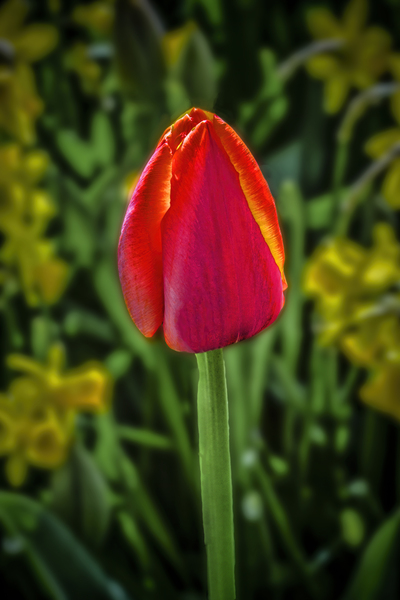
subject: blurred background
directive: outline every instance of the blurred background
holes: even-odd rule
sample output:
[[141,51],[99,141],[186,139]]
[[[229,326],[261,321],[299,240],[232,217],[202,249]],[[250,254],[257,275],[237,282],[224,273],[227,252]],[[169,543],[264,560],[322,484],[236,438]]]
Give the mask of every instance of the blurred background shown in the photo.
[[281,1],[243,0],[7,0],[0,5],[0,592],[5,599],[206,600],[206,569],[200,507],[196,405],[197,371],[195,356],[169,351],[160,333],[151,341],[142,337],[129,318],[121,294],[116,267],[116,247],[130,192],[164,129],[193,105],[214,111],[236,129],[256,157],[276,199],[287,255],[288,301],[276,324],[255,338],[225,350],[229,391],[236,539],[237,599],[395,600],[400,597],[398,558],[400,535],[400,248],[398,212],[400,201],[400,0]]

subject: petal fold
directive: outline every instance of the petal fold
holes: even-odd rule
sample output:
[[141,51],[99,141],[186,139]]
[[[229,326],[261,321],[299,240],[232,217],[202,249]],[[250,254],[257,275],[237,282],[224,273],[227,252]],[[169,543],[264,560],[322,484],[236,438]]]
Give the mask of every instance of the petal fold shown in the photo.
[[148,337],[152,336],[163,322],[163,278],[162,274],[161,221],[169,207],[170,201],[170,187],[172,158],[170,149],[166,142],[162,139],[144,170],[135,189],[123,223],[118,252],[119,275],[126,304],[132,319],[143,334]]
[[213,121],[214,128],[232,164],[239,176],[240,185],[252,214],[261,231],[263,237],[266,242],[279,269],[282,277],[283,291],[287,288],[284,272],[284,248],[274,201],[268,185],[256,161],[244,143],[232,128],[215,114]]

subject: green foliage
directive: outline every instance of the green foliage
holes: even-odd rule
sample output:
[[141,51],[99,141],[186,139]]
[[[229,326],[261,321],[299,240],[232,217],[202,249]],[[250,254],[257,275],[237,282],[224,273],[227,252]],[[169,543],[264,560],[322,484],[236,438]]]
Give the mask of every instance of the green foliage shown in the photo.
[[[397,600],[400,484],[398,424],[379,412],[385,394],[378,394],[373,410],[360,403],[358,390],[374,381],[375,373],[367,380],[364,366],[346,359],[339,342],[320,345],[322,319],[304,294],[306,269],[315,250],[327,247],[338,234],[370,253],[375,223],[390,224],[395,240],[373,273],[393,272],[399,235],[397,199],[398,150],[369,143],[376,155],[370,160],[362,151],[368,139],[386,128],[398,131],[396,115],[398,48],[393,44],[384,83],[369,80],[370,86],[360,92],[354,72],[335,89],[331,77],[314,82],[303,67],[314,77],[322,55],[336,57],[341,74],[348,67],[337,47],[318,50],[306,30],[310,22],[309,3],[300,2],[294,12],[285,13],[281,2],[192,0],[157,1],[135,0],[30,3],[29,14],[19,1],[9,0],[11,21],[0,17],[0,82],[0,231],[1,394],[13,390],[14,373],[7,367],[7,356],[19,352],[45,366],[50,348],[64,345],[68,370],[99,360],[114,380],[113,396],[97,415],[75,409],[65,459],[50,467],[32,465],[19,492],[10,490],[4,413],[0,411],[1,480],[0,505],[0,575],[3,596],[29,599],[206,600],[206,574],[201,512],[196,399],[198,375],[194,356],[170,352],[159,333],[149,341],[134,327],[124,302],[116,269],[118,237],[131,188],[166,127],[193,104],[216,112],[238,131],[256,157],[275,197],[285,245],[288,288],[285,307],[277,323],[257,337],[225,349],[229,405],[238,600],[337,600]],[[36,236],[30,247],[24,235],[16,245],[14,262],[4,260],[3,249],[11,234],[5,230],[7,201],[22,197],[24,209],[22,223],[35,225]],[[377,294],[370,308],[377,321],[362,349],[376,342],[382,314],[398,318],[398,280]],[[42,22],[50,26],[47,56],[35,57],[47,40],[31,40],[32,54],[21,53],[14,34]],[[372,25],[384,28],[396,39],[395,1],[371,6]],[[331,256],[319,274],[320,288],[338,283],[330,274],[337,264]],[[350,299],[361,294],[356,274],[346,290]],[[386,412],[396,415],[398,388],[388,386],[393,401]],[[331,111],[344,101],[337,116],[324,114],[324,92]],[[13,61],[2,51],[14,47]],[[353,89],[343,89],[343,82],[352,80]],[[346,274],[349,260],[339,265]]]

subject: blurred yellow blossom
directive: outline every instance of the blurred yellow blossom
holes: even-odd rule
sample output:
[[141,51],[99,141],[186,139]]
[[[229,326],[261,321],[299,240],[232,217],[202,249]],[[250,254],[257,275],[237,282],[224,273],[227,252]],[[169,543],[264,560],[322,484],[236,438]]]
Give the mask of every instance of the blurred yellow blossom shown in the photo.
[[98,0],[100,1],[93,2],[87,5],[80,5],[74,8],[72,15],[73,19],[77,24],[90,28],[101,34],[108,34],[111,30],[114,18],[114,0]]
[[[390,57],[389,63],[389,67],[392,74],[396,81],[400,84],[400,53],[393,53]],[[391,100],[391,106],[393,114],[397,122],[400,124],[400,90],[392,95]]]
[[400,360],[395,364],[382,364],[379,368],[375,370],[367,383],[361,388],[360,393],[362,400],[369,405],[392,416],[400,421],[400,399],[399,395],[400,383]]
[[22,355],[14,354],[8,357],[7,363],[10,368],[26,373],[31,378],[40,385],[42,402],[55,408],[62,413],[71,409],[98,412],[106,409],[110,401],[111,389],[111,379],[109,373],[102,364],[96,361],[90,361],[78,368],[72,369],[64,373],[65,365],[65,357],[62,345],[55,344],[51,348],[48,355],[47,364],[44,365],[30,358]]
[[308,295],[316,298],[317,310],[322,319],[319,331],[321,343],[328,344],[334,342],[346,327],[351,319],[351,313],[348,306],[355,302],[359,284],[358,280],[362,268],[366,261],[367,253],[361,246],[347,239],[333,239],[320,246],[309,261],[305,272],[304,283],[304,291]]
[[50,241],[38,238],[34,230],[34,226],[20,222],[15,225],[0,251],[0,260],[5,266],[13,268],[17,271],[26,302],[31,306],[37,306],[42,302],[49,305],[57,302],[64,291],[67,283],[68,273],[68,265],[61,259],[55,256],[53,245]]
[[[368,155],[375,159],[379,158],[391,149],[395,145],[400,145],[400,126],[382,131],[376,134],[369,139],[365,146],[365,150]],[[400,157],[393,160],[388,169],[383,180],[382,193],[389,205],[395,209],[400,209]],[[400,113],[397,120],[400,124]]]
[[101,70],[100,65],[90,58],[88,51],[88,45],[81,42],[76,42],[69,50],[66,54],[65,59],[66,68],[78,75],[83,91],[89,94],[96,94],[99,90],[99,86],[101,74]]
[[44,365],[28,357],[20,355],[9,355],[7,364],[12,368],[22,371],[24,375],[14,380],[6,394],[0,394],[0,456],[7,456],[6,475],[12,486],[21,486],[25,479],[29,465],[50,469],[58,467],[66,459],[73,436],[75,417],[78,411],[100,412],[106,408],[110,400],[111,390],[111,377],[101,363],[90,361],[78,368],[63,373],[64,365],[64,354],[61,346],[55,345],[50,349],[47,364]]
[[344,11],[342,19],[338,20],[330,10],[324,7],[311,8],[307,16],[308,27],[313,37],[318,40],[335,39],[342,41],[343,45],[334,53],[322,53],[309,59],[307,63],[308,72],[312,76],[325,81],[324,93],[325,97],[324,103],[325,109],[328,113],[335,113],[339,111],[345,102],[351,88],[364,89],[374,84],[387,69],[389,60],[391,44],[391,37],[385,30],[376,26],[366,27],[368,12],[368,5],[367,0],[350,0]]
[[178,60],[183,50],[188,43],[191,36],[197,29],[196,22],[190,21],[183,26],[167,33],[163,37],[162,42],[162,46],[166,62],[168,66],[174,66]]
[[37,117],[43,112],[43,103],[37,93],[33,71],[27,64],[19,64],[12,70],[6,67],[0,67],[0,128],[10,135],[18,139],[19,142],[25,145],[31,145],[35,139],[35,124]]
[[0,229],[6,237],[0,251],[0,261],[7,267],[17,271],[27,303],[33,306],[42,302],[50,304],[58,300],[65,288],[67,282],[68,268],[66,263],[55,256],[52,242],[41,237],[44,234],[49,221],[55,215],[55,207],[46,191],[36,187],[48,165],[48,155],[42,151],[36,150],[24,153],[17,144],[8,144],[0,147]]
[[34,126],[36,119],[43,110],[43,103],[37,95],[34,74],[29,64],[41,59],[53,50],[58,40],[57,30],[51,25],[38,23],[23,25],[28,11],[28,4],[22,0],[7,0],[0,9],[0,48],[1,62],[0,71],[0,127],[10,134],[16,137],[21,143],[30,144],[34,141]]
[[320,331],[320,341],[324,344],[330,344],[338,340],[348,328],[362,323],[378,314],[385,313],[391,305],[384,293],[400,282],[400,245],[392,228],[387,223],[377,223],[373,231],[373,246],[368,250],[350,240],[337,238],[321,245],[310,259],[305,271],[303,287],[306,294],[315,298],[317,310],[321,318]]
[[317,311],[320,319],[319,328],[319,339],[322,344],[331,344],[336,343],[351,362],[371,370],[373,375],[360,391],[361,398],[367,403],[400,419],[400,403],[398,399],[398,388],[400,373],[400,294],[398,290],[400,282],[400,244],[396,237],[393,229],[386,223],[377,223],[373,231],[373,245],[369,250],[347,239],[335,239],[319,247],[309,261],[304,275],[304,289],[307,294],[315,298]]

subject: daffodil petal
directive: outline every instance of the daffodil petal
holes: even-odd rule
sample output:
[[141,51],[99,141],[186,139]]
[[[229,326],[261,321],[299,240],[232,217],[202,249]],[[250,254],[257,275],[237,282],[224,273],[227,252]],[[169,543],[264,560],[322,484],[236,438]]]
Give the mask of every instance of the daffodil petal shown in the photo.
[[389,62],[389,67],[391,71],[393,76],[396,80],[400,82],[400,53],[393,53],[390,55]]
[[67,445],[69,441],[64,434],[61,428],[56,421],[49,420],[49,421],[34,428],[31,433],[30,440],[26,453],[27,460],[33,465],[44,468],[54,468],[62,464],[66,457]]
[[396,159],[392,164],[387,173],[384,180],[383,185],[382,192],[387,202],[392,208],[397,210],[400,209],[400,159]]
[[349,37],[354,37],[364,28],[367,21],[368,13],[368,4],[367,0],[350,0],[345,9],[343,15],[343,21],[344,27],[346,32]]
[[28,3],[23,0],[7,0],[0,9],[0,38],[9,39],[15,35],[22,26],[28,11],[29,7]]
[[339,60],[335,56],[327,54],[321,54],[311,58],[307,61],[306,66],[308,73],[313,77],[324,80],[330,78],[334,75],[339,71],[340,65]]
[[345,72],[339,72],[328,80],[326,81],[324,91],[324,107],[326,112],[330,114],[337,113],[343,106],[347,98],[350,87],[349,75]]
[[342,37],[343,31],[339,22],[332,12],[326,8],[322,7],[317,7],[310,10],[307,14],[307,22],[308,28],[312,36],[317,39],[321,39]]
[[387,152],[392,146],[400,141],[400,128],[392,128],[387,130],[377,133],[366,142],[364,149],[367,154],[373,158],[378,158]]
[[361,388],[360,393],[361,398],[365,403],[374,408],[390,415],[399,420],[400,420],[400,404],[398,392],[400,388],[400,370],[399,365],[387,365],[375,372],[369,381]]
[[19,58],[28,62],[33,62],[41,59],[51,52],[57,44],[58,40],[58,33],[54,26],[43,24],[33,24],[24,28],[22,32],[18,35],[14,41],[14,47]]
[[391,102],[390,102],[393,115],[398,123],[400,124],[400,91],[394,94],[391,98]]
[[25,457],[23,453],[17,452],[11,455],[6,462],[5,468],[6,476],[8,480],[13,487],[19,487],[23,484],[26,479],[27,474],[28,470],[28,465]]

